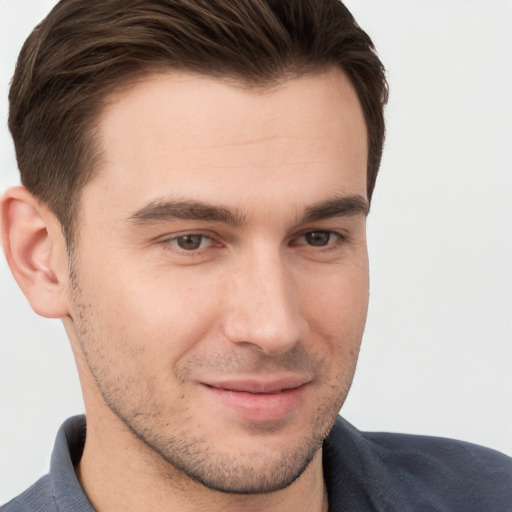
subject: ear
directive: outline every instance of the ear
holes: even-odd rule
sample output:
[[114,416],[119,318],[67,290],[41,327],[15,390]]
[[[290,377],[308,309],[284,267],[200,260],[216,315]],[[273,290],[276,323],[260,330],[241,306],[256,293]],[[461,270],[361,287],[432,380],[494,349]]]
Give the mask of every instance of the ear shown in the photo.
[[1,224],[3,248],[12,273],[35,312],[42,316],[50,318],[60,318],[68,315],[67,300],[68,270],[66,244],[59,222],[51,212],[23,187],[19,186],[8,190],[0,200]]

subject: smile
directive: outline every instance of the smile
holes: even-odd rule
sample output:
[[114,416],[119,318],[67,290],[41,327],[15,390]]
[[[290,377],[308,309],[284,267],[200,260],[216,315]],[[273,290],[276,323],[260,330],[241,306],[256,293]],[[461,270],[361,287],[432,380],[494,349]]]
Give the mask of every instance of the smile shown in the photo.
[[291,378],[293,379],[280,379],[269,382],[265,382],[253,380],[247,381],[234,381],[214,383],[204,383],[203,387],[218,404],[246,420],[260,422],[276,421],[291,415],[304,404],[307,390],[310,382],[306,379]]

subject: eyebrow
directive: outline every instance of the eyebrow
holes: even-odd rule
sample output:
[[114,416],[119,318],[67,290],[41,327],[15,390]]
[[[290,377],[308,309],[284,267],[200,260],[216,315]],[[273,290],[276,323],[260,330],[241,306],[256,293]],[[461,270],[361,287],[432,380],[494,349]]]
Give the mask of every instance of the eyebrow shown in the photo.
[[138,210],[128,218],[128,221],[136,225],[143,225],[174,220],[198,220],[210,222],[218,222],[240,227],[246,223],[245,215],[241,212],[224,207],[201,202],[185,200],[180,201],[164,200],[158,200],[150,203]]
[[[246,216],[243,212],[218,205],[213,205],[208,203],[188,200],[157,200],[146,205],[128,217],[128,222],[139,226],[175,220],[195,220],[224,223],[236,227],[241,227],[247,224]],[[302,217],[298,219],[298,223],[308,223],[330,218],[360,215],[366,216],[369,212],[369,201],[362,196],[358,195],[335,197],[312,205],[307,207]]]
[[301,221],[303,223],[313,222],[336,217],[343,217],[361,215],[367,217],[370,208],[369,201],[361,195],[353,195],[349,196],[340,196],[312,205],[307,208]]

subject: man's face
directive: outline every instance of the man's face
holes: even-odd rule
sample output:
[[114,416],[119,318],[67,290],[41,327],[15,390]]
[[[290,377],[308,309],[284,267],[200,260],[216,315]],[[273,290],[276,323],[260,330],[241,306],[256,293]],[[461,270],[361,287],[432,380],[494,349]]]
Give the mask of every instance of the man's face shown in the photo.
[[332,70],[321,75],[295,79],[270,89],[246,89],[211,79],[176,73],[149,77],[115,96],[101,119],[99,134],[105,160],[97,176],[85,187],[81,200],[78,240],[74,255],[70,318],[65,323],[76,350],[90,423],[103,414],[101,420],[122,425],[133,447],[147,451],[209,487],[225,491],[266,492],[282,488],[298,477],[319,449],[346,396],[352,379],[366,316],[368,292],[368,270],[365,231],[367,141],[365,123],[355,91],[341,71]]

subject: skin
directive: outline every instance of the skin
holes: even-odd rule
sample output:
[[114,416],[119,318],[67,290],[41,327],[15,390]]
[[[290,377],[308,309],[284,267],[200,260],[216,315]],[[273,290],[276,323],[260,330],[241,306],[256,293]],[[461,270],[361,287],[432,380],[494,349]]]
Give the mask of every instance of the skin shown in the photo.
[[44,315],[62,317],[76,358],[87,412],[87,441],[76,475],[97,511],[164,510],[324,510],[327,505],[322,473],[321,445],[336,417],[351,384],[365,322],[368,297],[368,266],[365,231],[367,142],[364,118],[354,89],[342,71],[332,69],[319,75],[292,79],[271,88],[248,89],[232,83],[179,73],[149,76],[112,97],[98,124],[103,163],[95,178],[85,186],[81,198],[78,237],[69,263],[59,226],[48,210],[22,189],[11,190],[3,199],[5,241],[21,231],[18,243],[8,242],[7,259],[35,310]]

